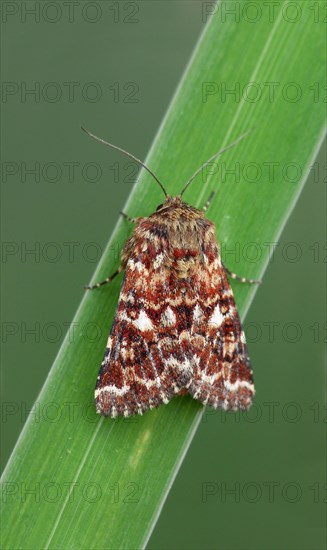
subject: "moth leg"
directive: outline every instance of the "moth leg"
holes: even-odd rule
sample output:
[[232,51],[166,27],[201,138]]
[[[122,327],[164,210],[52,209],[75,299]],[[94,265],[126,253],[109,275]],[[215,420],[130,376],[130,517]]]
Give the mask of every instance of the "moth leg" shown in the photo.
[[214,196],[215,196],[215,191],[212,191],[208,199],[202,208],[202,212],[206,212],[208,209],[212,201]]
[[98,288],[112,281],[112,280],[125,268],[121,265],[112,275],[108,277],[104,280],[100,282],[93,285],[87,285],[83,288],[86,290],[92,290],[96,288]]
[[231,271],[224,265],[225,270],[232,279],[240,281],[241,283],[256,284],[262,284],[262,281],[260,280],[250,279],[238,276],[238,275]]
[[130,222],[132,223],[136,223],[136,219],[129,216],[129,215],[122,211],[120,211],[120,214],[126,219]]

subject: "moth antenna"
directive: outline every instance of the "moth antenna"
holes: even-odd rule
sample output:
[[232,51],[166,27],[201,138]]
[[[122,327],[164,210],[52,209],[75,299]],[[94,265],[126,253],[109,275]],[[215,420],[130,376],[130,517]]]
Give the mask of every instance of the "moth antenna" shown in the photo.
[[151,175],[157,182],[161,188],[167,198],[167,193],[163,185],[154,173],[139,159],[132,154],[123,149],[100,138],[95,135],[82,126],[81,125],[81,129],[88,135],[97,141],[103,144],[124,154],[135,161],[151,174]]
[[216,153],[211,157],[203,164],[201,166],[191,177],[184,186],[180,194],[181,197],[185,191],[190,184],[195,178],[203,169],[206,166],[214,159],[222,154],[228,150],[232,148],[252,132],[253,132],[255,128],[252,128],[240,136],[233,142],[218,152]]

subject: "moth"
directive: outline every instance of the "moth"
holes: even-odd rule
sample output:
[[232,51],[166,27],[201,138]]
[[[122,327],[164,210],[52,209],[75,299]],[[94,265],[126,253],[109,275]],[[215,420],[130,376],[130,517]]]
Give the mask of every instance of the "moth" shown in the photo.
[[81,128],[89,135],[98,141],[125,154],[141,165],[153,176],[165,194],[165,199],[150,216],[133,219],[123,215],[135,224],[133,233],[126,243],[121,255],[121,264],[118,270],[101,282],[85,288],[94,289],[112,281],[115,276],[125,269],[118,305],[95,388],[96,410],[99,414],[112,417],[142,414],[148,410],[167,403],[177,394],[187,393],[205,405],[226,410],[249,409],[254,395],[253,376],[244,334],[227,274],[243,282],[256,283],[261,281],[242,278],[232,273],[223,265],[213,223],[204,216],[213,197],[213,192],[201,211],[183,201],[182,195],[196,176],[208,163],[244,138],[248,132],[214,155],[193,174],[178,196],[170,196],[155,174],[141,161],[126,151]]

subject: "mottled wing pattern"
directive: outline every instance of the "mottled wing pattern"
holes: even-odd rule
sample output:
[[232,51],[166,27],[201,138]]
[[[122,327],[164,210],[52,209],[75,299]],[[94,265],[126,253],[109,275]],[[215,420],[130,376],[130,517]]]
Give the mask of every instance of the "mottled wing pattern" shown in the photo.
[[110,416],[141,414],[147,410],[168,402],[178,392],[189,384],[192,371],[191,366],[191,354],[189,350],[185,351],[179,340],[185,315],[177,321],[176,303],[179,299],[178,293],[171,270],[162,267],[169,248],[166,234],[162,231],[158,237],[153,233],[134,248],[128,261],[117,310],[104,357],[97,381],[95,395],[97,413]]
[[199,211],[183,205],[178,211],[173,210],[169,224],[161,215],[141,219],[124,249],[126,272],[113,325],[96,385],[95,395],[97,412],[109,416],[141,414],[147,410],[168,402],[174,395],[184,390],[203,403],[228,410],[247,409],[251,404],[254,393],[251,369],[245,339],[229,282],[220,258],[218,245],[215,238],[214,225],[203,217]]
[[192,336],[192,347],[194,352],[192,381],[188,389],[189,393],[204,404],[229,410],[248,409],[252,402],[254,391],[251,367],[244,334],[236,307],[232,291],[224,268],[220,260],[218,244],[216,248],[211,246],[211,254],[204,254],[206,261],[193,276],[193,283],[198,299],[193,315]]

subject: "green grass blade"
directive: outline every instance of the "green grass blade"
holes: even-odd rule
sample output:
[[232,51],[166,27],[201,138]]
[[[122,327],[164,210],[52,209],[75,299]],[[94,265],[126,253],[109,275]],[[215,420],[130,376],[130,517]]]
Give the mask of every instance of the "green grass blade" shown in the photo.
[[[238,22],[228,16],[223,23],[219,12],[213,16],[191,60],[146,162],[162,181],[170,194],[177,193],[202,162],[250,128],[256,125],[256,131],[220,159],[222,168],[214,173],[215,167],[195,180],[185,194],[186,201],[200,207],[214,188],[218,192],[207,216],[216,223],[218,239],[227,249],[257,243],[268,252],[253,263],[228,265],[232,269],[247,277],[261,277],[267,263],[269,249],[262,244],[276,241],[301,190],[322,138],[325,124],[325,105],[323,101],[325,29],[322,22],[317,21],[307,2],[297,2],[302,17],[292,24],[288,19],[295,16],[278,5],[274,22],[270,21],[268,10],[254,26],[243,18]],[[111,420],[96,417],[93,403],[93,388],[117,302],[121,278],[108,287],[85,295],[74,321],[80,327],[93,322],[102,329],[101,338],[88,339],[77,331],[68,334],[38,400],[34,413],[29,418],[3,475],[2,548],[59,548],[63,549],[86,548],[135,549],[145,545],[203,412],[202,406],[188,397],[178,398],[141,418]],[[146,172],[142,172],[125,209],[132,216],[150,214],[162,200],[160,189]],[[121,218],[93,280],[101,280],[116,268],[111,265],[110,243],[123,241],[129,233],[128,223]],[[234,283],[235,297],[243,317],[257,289]],[[236,169],[236,174],[228,176],[223,167]],[[96,154],[97,144],[90,141],[89,147]],[[232,87],[236,92],[225,94]]]

